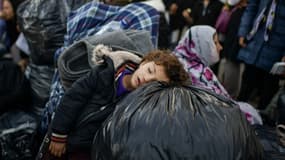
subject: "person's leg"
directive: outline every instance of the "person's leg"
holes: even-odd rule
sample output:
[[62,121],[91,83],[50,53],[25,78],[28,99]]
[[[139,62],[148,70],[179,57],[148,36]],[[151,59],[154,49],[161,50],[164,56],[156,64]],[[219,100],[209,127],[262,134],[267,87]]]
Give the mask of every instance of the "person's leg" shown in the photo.
[[278,107],[277,108],[278,117],[277,120],[277,128],[276,126],[277,133],[277,137],[278,135],[280,145],[284,147],[285,150],[285,89],[283,86],[280,90],[278,97],[277,104]]
[[238,97],[238,101],[242,101],[247,102],[249,99],[253,91],[258,85],[259,80],[258,79],[258,72],[254,66],[249,65],[245,64],[245,69],[242,76],[241,89]]
[[228,60],[226,60],[226,62],[224,64],[223,84],[225,88],[234,100],[235,99],[237,98],[240,86],[240,71],[241,67],[240,63],[238,63]]
[[260,89],[260,100],[258,104],[258,109],[264,110],[269,104],[272,99],[277,92],[279,88],[279,77],[275,75],[273,75],[267,72],[268,71],[263,71],[263,76],[262,85]]
[[[270,125],[274,126],[276,121],[277,121],[278,114],[276,113],[278,113],[277,104],[278,99],[280,94],[283,89],[279,89],[279,90],[274,96],[264,110],[260,111],[261,116],[267,120],[270,124]],[[285,115],[284,116],[285,118]]]

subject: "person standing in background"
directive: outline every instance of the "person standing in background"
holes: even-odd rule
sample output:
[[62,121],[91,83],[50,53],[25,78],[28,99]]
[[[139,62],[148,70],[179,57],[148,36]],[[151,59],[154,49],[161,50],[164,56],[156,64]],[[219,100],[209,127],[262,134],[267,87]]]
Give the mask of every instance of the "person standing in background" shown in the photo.
[[[184,19],[187,23],[189,26],[202,25],[208,25],[214,27],[215,27],[216,22],[221,10],[223,6],[223,3],[218,0],[198,0],[193,7],[193,9],[191,10],[187,9],[183,11],[183,15]],[[218,71],[219,62],[213,66],[211,66],[211,68],[214,72],[216,75]]]
[[209,25],[213,27],[214,27],[217,19],[223,6],[223,3],[217,0],[199,0],[194,4],[193,9],[189,10],[189,8],[183,11],[183,16],[188,25]]
[[10,47],[14,44],[17,39],[19,34],[19,30],[17,26],[17,19],[16,12],[18,5],[23,1],[19,0],[3,0],[3,4],[2,15],[3,19],[6,21],[7,29],[7,33],[10,40]]
[[[18,63],[21,67],[22,70],[24,71],[27,66],[29,62],[28,58],[30,57],[23,52],[16,46],[16,42],[20,34],[19,25],[18,27],[17,20],[17,10],[18,6],[25,0],[3,0],[2,2],[3,8],[0,14],[2,19],[5,21],[1,22],[0,20],[0,30],[1,42],[5,41],[5,50],[1,51],[3,53],[2,56],[6,57],[10,57],[12,58],[14,62]],[[1,45],[0,49],[2,49]]]
[[183,11],[186,10],[191,10],[191,9],[197,1],[198,0],[169,0],[167,1],[165,0],[165,5],[168,11],[169,16],[169,20],[170,32],[172,33],[171,38],[171,42],[173,46],[176,46],[177,43],[183,33],[182,33],[184,28],[187,24],[187,20],[186,22],[183,16]]
[[237,98],[240,86],[241,68],[241,64],[237,57],[240,48],[238,36],[237,37],[239,27],[241,20],[241,18],[243,14],[247,4],[247,0],[228,0],[229,6],[233,6],[231,16],[225,33],[225,37],[222,54],[223,54],[225,58],[225,62],[221,62],[221,65],[223,65],[223,71],[219,70],[222,72],[221,82],[234,100],[235,99]]
[[285,39],[285,1],[281,0],[250,0],[244,13],[241,22],[238,35],[239,37],[239,43],[242,48],[239,50],[238,58],[245,63],[245,69],[242,78],[241,90],[237,100],[242,101],[248,101],[255,88],[256,90],[257,88],[260,95],[260,99],[257,108],[263,111],[279,88],[279,76],[270,74],[270,71],[274,63],[282,60],[285,55],[285,47],[284,43]]

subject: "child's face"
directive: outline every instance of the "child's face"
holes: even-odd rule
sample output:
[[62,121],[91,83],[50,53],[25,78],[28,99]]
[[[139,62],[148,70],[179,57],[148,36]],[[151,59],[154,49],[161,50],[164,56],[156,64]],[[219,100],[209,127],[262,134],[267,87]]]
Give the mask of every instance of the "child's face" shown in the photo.
[[142,85],[146,83],[154,81],[158,81],[169,82],[169,78],[167,77],[163,66],[161,65],[157,65],[153,61],[149,62],[143,62],[139,67],[132,75],[131,79],[131,83],[133,88],[137,88]]

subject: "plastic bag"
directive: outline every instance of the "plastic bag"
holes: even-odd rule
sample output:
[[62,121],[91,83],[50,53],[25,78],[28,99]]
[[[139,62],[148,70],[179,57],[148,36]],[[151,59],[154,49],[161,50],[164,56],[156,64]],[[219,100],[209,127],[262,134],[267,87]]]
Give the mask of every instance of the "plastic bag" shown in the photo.
[[3,160],[22,160],[33,159],[34,154],[35,150],[34,146],[35,142],[36,125],[36,119],[30,115],[24,112],[18,111],[14,111],[12,112],[8,112],[4,114],[0,117],[0,159]]
[[54,73],[54,68],[46,66],[40,66],[30,63],[27,68],[26,73],[28,76],[30,81],[32,98],[33,99],[32,106],[33,112],[38,115],[41,116],[42,112],[47,101],[49,97],[51,84],[52,80],[52,77]]
[[211,92],[193,87],[172,87],[156,82],[154,82],[137,89],[128,95],[118,103],[114,112],[105,122],[102,128],[97,133],[94,139],[92,150],[92,159],[109,160],[115,159],[118,160],[157,160],[161,159],[174,160],[191,160],[195,159],[204,160],[231,160],[235,159],[254,160],[262,159],[262,149],[256,137],[239,108],[230,101]]
[[259,138],[264,150],[264,154],[265,160],[284,160],[285,154],[284,149],[285,151],[285,147],[282,147],[278,142],[278,136],[276,132],[276,128],[267,126],[266,126],[257,125],[253,126],[255,131],[257,134],[258,138]]
[[19,24],[21,30],[24,34],[27,40],[31,53],[31,58],[33,63],[39,65],[50,65],[54,63],[53,57],[56,50],[62,46],[64,39],[64,35],[66,32],[66,26],[67,16],[70,11],[78,7],[87,2],[87,0],[31,0],[23,2],[19,7],[17,11],[18,18]]

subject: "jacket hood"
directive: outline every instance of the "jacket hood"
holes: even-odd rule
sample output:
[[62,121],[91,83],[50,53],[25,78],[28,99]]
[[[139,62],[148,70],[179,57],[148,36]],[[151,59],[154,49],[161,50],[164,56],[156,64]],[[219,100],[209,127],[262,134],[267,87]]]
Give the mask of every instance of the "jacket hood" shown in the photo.
[[91,61],[96,65],[98,65],[104,62],[104,57],[106,56],[110,58],[113,62],[114,66],[115,71],[116,70],[123,64],[129,61],[138,64],[141,62],[142,58],[138,55],[134,53],[128,52],[130,51],[119,50],[115,51],[111,49],[113,48],[103,45],[104,44],[100,44],[96,46],[93,51]]

